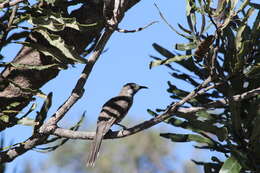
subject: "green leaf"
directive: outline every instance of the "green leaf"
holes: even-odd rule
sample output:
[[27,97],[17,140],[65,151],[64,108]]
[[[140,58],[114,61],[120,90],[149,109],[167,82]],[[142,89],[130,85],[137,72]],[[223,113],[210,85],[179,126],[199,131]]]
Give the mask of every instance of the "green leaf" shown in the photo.
[[53,31],[62,31],[66,27],[72,28],[76,30],[83,31],[87,29],[88,27],[92,27],[97,25],[97,23],[85,24],[81,24],[76,21],[76,18],[66,18],[61,15],[61,13],[55,13],[49,10],[39,10],[36,12],[40,15],[30,15],[28,21],[28,22],[36,27],[40,28],[44,28]]
[[151,115],[155,117],[158,115],[158,114],[150,109],[147,109],[147,112]]
[[214,11],[215,10],[210,10],[213,11],[213,13],[212,17],[218,17],[219,16],[225,11],[226,7],[226,0],[221,0],[223,1],[218,1],[218,5],[216,10]]
[[191,33],[193,32],[183,27],[182,25],[178,24],[179,28],[185,32],[189,34],[193,34]]
[[154,49],[160,53],[162,55],[167,58],[170,58],[176,56],[168,50],[164,48],[156,43],[153,43],[152,45]]
[[244,0],[244,1],[239,8],[237,12],[238,13],[244,10],[248,5],[249,3],[250,5],[250,0]]
[[178,61],[184,60],[184,59],[192,57],[194,55],[183,55],[181,56],[175,56],[171,58],[164,60],[156,60],[151,62],[149,66],[151,68],[156,66],[163,65]]
[[23,32],[18,32],[13,34],[7,38],[6,43],[9,43],[14,40],[18,40],[24,38],[26,38],[29,34],[29,32],[25,31],[21,31]]
[[36,43],[24,42],[18,42],[20,41],[14,43],[16,43],[21,44],[25,46],[31,47],[39,51],[45,55],[45,56],[49,56],[53,58],[58,62],[59,62],[59,66],[60,66],[65,69],[67,65],[68,64],[72,64],[73,62],[68,59],[59,51],[56,50],[58,49],[51,47],[46,47],[40,44]]
[[11,109],[16,107],[20,105],[22,103],[20,102],[14,102],[10,104],[5,108],[10,109]]
[[231,10],[235,9],[236,6],[238,2],[238,0],[230,0],[231,4]]
[[245,74],[247,77],[251,77],[255,75],[260,75],[260,63],[257,64],[249,68],[245,73]]
[[18,69],[24,69],[39,70],[44,70],[52,68],[56,68],[60,66],[59,64],[42,65],[35,65],[21,64],[13,63],[9,63],[10,65],[17,68]]
[[159,135],[165,138],[171,139],[174,142],[192,142],[192,141],[194,142],[207,144],[209,146],[214,146],[214,143],[209,139],[205,137],[199,135],[191,134],[183,134],[167,133],[163,133]]
[[9,123],[10,119],[11,118],[7,115],[0,115],[0,121],[7,123]]
[[[33,103],[30,108],[23,116],[18,119],[21,120],[26,117],[33,111],[36,109],[37,105],[36,103]],[[19,122],[18,121],[18,123],[19,123]]]
[[158,11],[160,16],[163,20],[170,28],[171,29],[179,35],[183,37],[188,39],[192,39],[194,37],[192,36],[185,35],[177,31],[166,19],[163,14],[160,10],[158,6],[155,4],[155,8],[156,7]]
[[82,114],[80,119],[79,120],[76,124],[69,128],[70,130],[77,131],[80,126],[81,126],[84,121],[85,117],[85,112],[82,113],[84,114]]
[[241,70],[241,68],[242,70],[245,63],[245,61],[244,57],[246,53],[247,54],[249,52],[250,48],[251,44],[252,45],[250,40],[245,40],[247,41],[243,41],[241,45],[241,47],[238,53],[237,54],[237,61],[234,68],[234,72],[237,72]]
[[33,126],[37,125],[37,122],[33,119],[28,117],[24,117],[24,118],[19,119],[17,123],[21,125],[28,126]]
[[247,11],[245,16],[242,21],[244,23],[246,23],[252,14],[254,13],[255,9],[253,8],[249,8]]
[[189,0],[186,0],[186,14],[187,16],[190,15],[190,14],[192,8],[190,2],[193,3]]
[[201,12],[202,18],[202,22],[200,31],[199,35],[201,35],[206,31],[205,26],[206,26],[206,22],[205,15],[202,13]]
[[196,42],[190,42],[192,43],[182,44],[177,44],[175,45],[175,49],[183,51],[190,50],[191,50],[197,47],[197,46]]
[[180,114],[176,114],[177,117],[183,118],[187,120],[188,121],[183,121],[175,118],[171,118],[165,121],[165,122],[174,126],[183,128],[188,130],[192,130],[194,132],[199,133],[203,132],[204,133],[210,133],[216,135],[220,141],[224,141],[227,138],[228,134],[227,128],[223,127],[216,127],[218,126],[214,125],[214,122],[206,121],[201,121],[196,118],[200,118],[199,117],[193,116],[191,117]]
[[243,34],[246,28],[246,24],[245,24],[241,26],[240,26],[237,32],[236,39],[235,37],[236,46],[236,50],[239,51],[241,49],[242,45],[243,38]]
[[259,10],[253,25],[252,30],[252,39],[257,40],[258,38],[260,27],[260,10]]
[[47,114],[52,104],[52,95],[53,95],[51,91],[46,98],[41,108],[40,112],[38,112],[36,117],[35,122],[37,122],[37,125],[35,125],[34,130],[34,132],[40,128],[47,116]]
[[230,157],[226,160],[222,166],[220,172],[218,173],[239,173],[242,167],[241,166],[237,160],[232,156]]
[[51,45],[59,50],[60,50],[61,53],[65,55],[63,58],[63,59],[65,58],[74,61],[74,62],[85,63],[87,62],[87,60],[83,58],[76,52],[74,48],[69,46],[65,44],[65,42],[61,37],[57,35],[51,34],[45,30],[41,30],[37,29],[36,32],[40,33],[49,43]]
[[249,5],[257,9],[260,9],[260,4],[252,3],[250,1]]

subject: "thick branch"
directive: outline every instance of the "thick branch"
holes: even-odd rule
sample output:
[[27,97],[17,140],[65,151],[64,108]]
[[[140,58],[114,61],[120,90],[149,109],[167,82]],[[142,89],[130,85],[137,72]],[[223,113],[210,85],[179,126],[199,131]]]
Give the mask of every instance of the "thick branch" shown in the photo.
[[36,146],[41,144],[45,139],[46,141],[46,136],[34,135],[32,135],[32,136],[25,141],[26,142],[21,143],[17,146],[6,151],[0,153],[0,163],[10,162],[16,158],[18,156],[23,154],[29,150],[30,150]]

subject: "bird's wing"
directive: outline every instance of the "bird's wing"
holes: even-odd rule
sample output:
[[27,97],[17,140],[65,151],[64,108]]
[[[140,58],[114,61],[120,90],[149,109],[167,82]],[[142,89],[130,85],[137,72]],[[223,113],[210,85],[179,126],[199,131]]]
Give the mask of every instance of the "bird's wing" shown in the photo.
[[109,119],[114,118],[116,119],[116,122],[119,122],[127,113],[132,104],[133,100],[133,98],[126,96],[118,96],[111,99],[105,103],[99,116],[98,121],[102,121],[105,120],[105,121]]

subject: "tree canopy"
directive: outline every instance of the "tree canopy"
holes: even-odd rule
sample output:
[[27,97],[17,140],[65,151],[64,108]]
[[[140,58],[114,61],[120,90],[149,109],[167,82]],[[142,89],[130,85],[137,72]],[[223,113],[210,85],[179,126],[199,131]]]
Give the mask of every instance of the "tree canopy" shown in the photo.
[[[160,133],[157,138],[166,138],[173,142],[196,142],[195,149],[213,151],[224,155],[225,160],[215,155],[211,156],[211,161],[203,161],[193,160],[194,163],[203,167],[205,173],[221,172],[219,173],[259,172],[260,158],[259,142],[260,132],[258,125],[260,113],[260,72],[259,68],[260,44],[260,4],[246,0],[242,1],[234,0],[186,0],[186,24],[180,23],[176,29],[167,19],[163,11],[156,5],[155,6],[163,22],[175,33],[185,40],[185,43],[175,43],[175,50],[168,50],[158,43],[150,44],[159,54],[150,56],[152,60],[148,67],[166,66],[165,71],[170,72],[172,78],[165,82],[168,86],[167,92],[172,100],[168,105],[162,108],[147,108],[147,112],[151,115],[151,119],[146,120],[129,128],[107,133],[103,138],[108,139],[124,138],[148,129],[159,123],[185,129],[187,133]],[[1,170],[4,172],[4,163],[10,162],[27,152],[31,150],[51,151],[65,147],[64,144],[70,140],[92,140],[95,132],[82,131],[78,130],[84,118],[84,113],[77,124],[67,129],[58,123],[63,120],[67,113],[84,94],[84,87],[113,32],[137,32],[145,29],[153,23],[135,30],[125,30],[118,27],[126,12],[136,5],[141,0],[128,0],[101,1],[93,0],[86,1],[77,0],[73,1],[63,0],[41,0],[34,2],[30,2],[22,0],[7,1],[0,2],[1,23],[0,44],[1,51],[9,44],[19,44],[23,45],[15,59],[9,62],[4,62],[7,57],[1,56],[1,65],[3,69],[0,76],[0,128],[2,132],[17,125],[29,125],[33,127],[33,131],[30,137],[19,143],[8,146],[3,146],[0,155]],[[46,94],[41,91],[41,87],[56,77],[63,70],[77,65],[78,63],[85,64],[84,68],[70,95],[53,115],[48,114],[52,104],[53,93]],[[37,112],[35,104],[30,104],[36,99],[36,95],[45,100],[42,106]],[[188,84],[189,88],[182,88],[177,81]],[[27,112],[22,112],[27,105],[31,105]],[[70,12],[69,7],[79,5]],[[160,153],[159,148],[153,147],[154,151]],[[34,114],[33,119],[27,116]],[[145,135],[146,131],[140,135]]]

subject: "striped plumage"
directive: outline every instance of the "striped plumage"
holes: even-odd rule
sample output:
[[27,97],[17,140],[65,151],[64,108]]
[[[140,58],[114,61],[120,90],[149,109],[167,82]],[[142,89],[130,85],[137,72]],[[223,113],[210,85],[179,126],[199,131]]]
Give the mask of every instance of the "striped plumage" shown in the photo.
[[129,83],[125,85],[124,85],[119,94],[119,95],[107,101],[103,106],[98,118],[98,119],[95,138],[94,136],[89,156],[87,163],[87,166],[93,167],[95,164],[101,144],[103,137],[110,129],[112,125],[120,122],[125,116],[132,105],[134,96],[136,92],[143,88],[147,88],[148,87],[138,85],[138,84],[133,83]]

